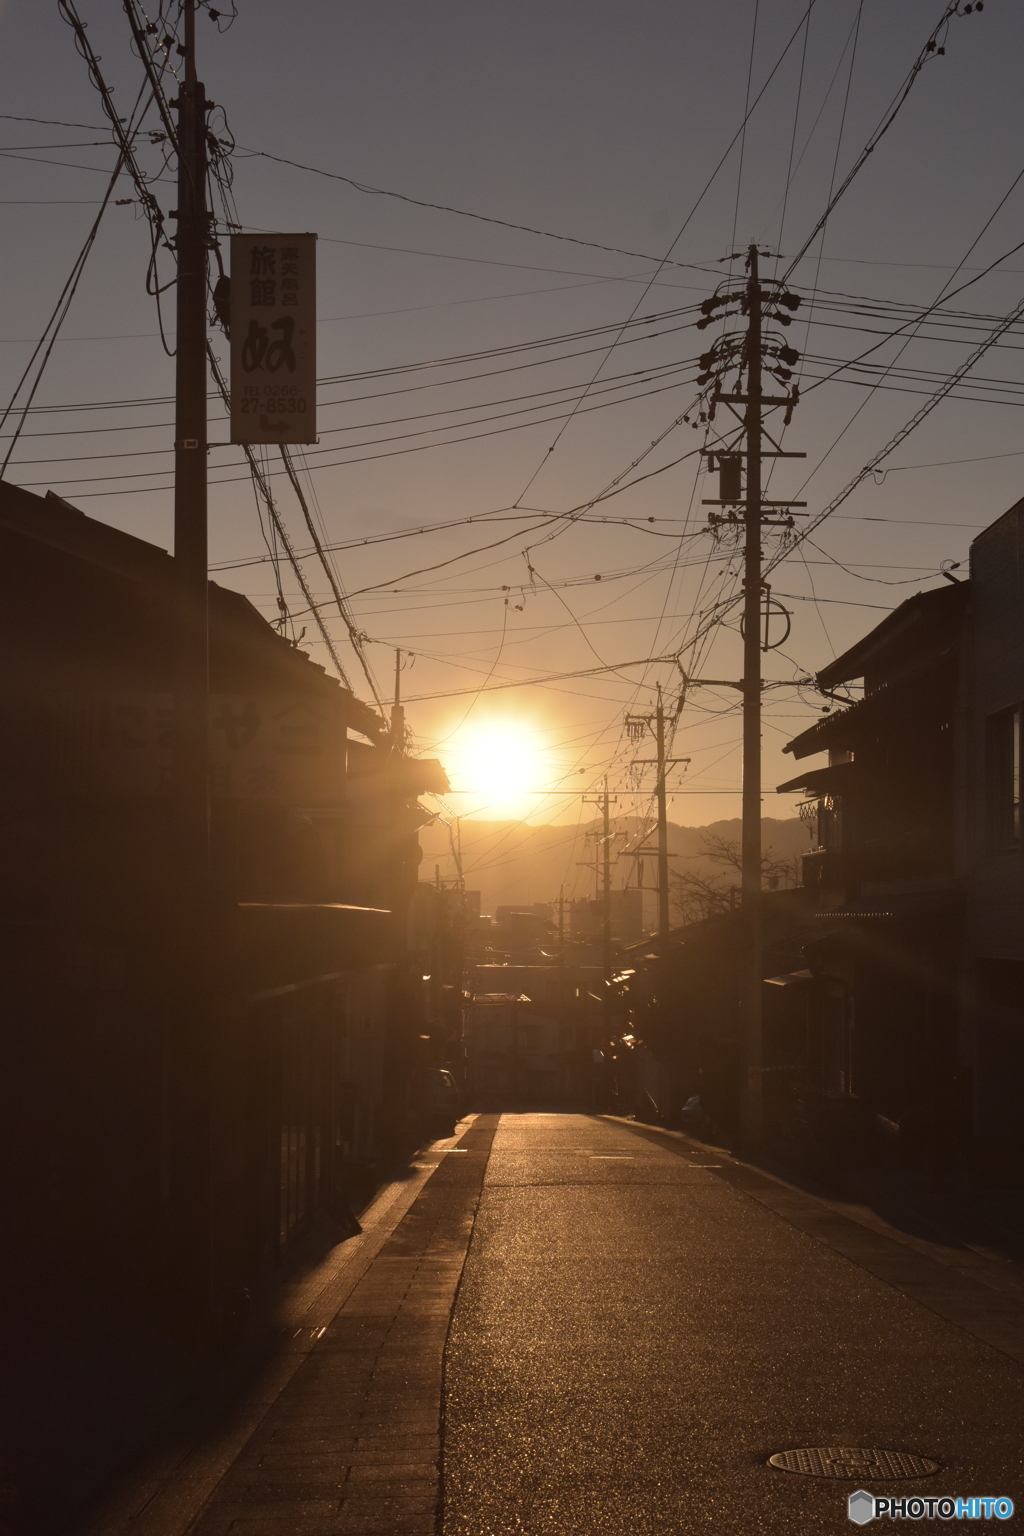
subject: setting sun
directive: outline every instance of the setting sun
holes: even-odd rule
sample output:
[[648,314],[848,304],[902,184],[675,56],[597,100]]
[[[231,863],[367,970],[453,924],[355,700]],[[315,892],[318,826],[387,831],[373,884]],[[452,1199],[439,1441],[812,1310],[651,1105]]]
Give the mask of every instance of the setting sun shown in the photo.
[[507,812],[512,809],[524,810],[535,797],[528,792],[543,787],[549,767],[545,762],[545,750],[537,732],[527,724],[481,724],[459,732],[449,747],[447,755],[453,784],[462,790],[479,796],[481,809],[485,806]]

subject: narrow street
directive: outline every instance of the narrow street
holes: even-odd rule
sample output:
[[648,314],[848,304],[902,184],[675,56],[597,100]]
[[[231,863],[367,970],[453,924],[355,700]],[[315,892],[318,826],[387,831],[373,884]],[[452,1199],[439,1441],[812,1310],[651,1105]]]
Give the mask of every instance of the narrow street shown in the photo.
[[[681,1532],[822,1532],[849,1529],[845,1498],[862,1484],[878,1495],[1022,1496],[1020,1426],[1024,1421],[1024,1290],[1012,1267],[897,1233],[876,1219],[853,1216],[688,1139],[601,1116],[515,1113],[477,1116],[421,1165],[419,1191],[377,1231],[376,1245],[334,1289],[330,1322],[294,1330],[301,1363],[260,1398],[232,1449],[229,1434],[212,1460],[197,1446],[155,1485],[88,1530],[137,1536],[260,1536],[288,1531],[293,1536],[539,1536],[562,1532],[660,1536]],[[873,1447],[923,1456],[939,1464],[935,1475],[886,1482],[796,1475],[767,1465],[770,1455],[797,1447]]]

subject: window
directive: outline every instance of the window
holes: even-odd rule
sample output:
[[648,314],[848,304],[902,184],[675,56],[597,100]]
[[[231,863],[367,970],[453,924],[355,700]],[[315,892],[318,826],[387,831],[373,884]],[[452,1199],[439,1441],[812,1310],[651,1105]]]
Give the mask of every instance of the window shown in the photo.
[[1021,835],[1021,707],[1016,706],[989,717],[986,728],[988,838],[990,850],[994,852],[1020,847]]

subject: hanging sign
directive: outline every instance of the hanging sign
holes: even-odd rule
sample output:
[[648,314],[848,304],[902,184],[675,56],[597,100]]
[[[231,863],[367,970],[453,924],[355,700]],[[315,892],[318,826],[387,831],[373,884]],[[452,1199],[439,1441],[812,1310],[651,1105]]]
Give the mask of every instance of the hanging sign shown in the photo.
[[316,442],[316,234],[271,234],[267,235],[231,235],[230,329],[231,347],[231,441],[236,444],[292,444]]

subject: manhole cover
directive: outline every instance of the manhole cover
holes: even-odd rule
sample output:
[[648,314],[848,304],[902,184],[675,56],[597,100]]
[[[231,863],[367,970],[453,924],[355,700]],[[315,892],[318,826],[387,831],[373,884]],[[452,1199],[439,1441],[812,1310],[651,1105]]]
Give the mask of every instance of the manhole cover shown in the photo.
[[868,1480],[910,1478],[931,1475],[939,1470],[938,1464],[916,1454],[875,1448],[817,1447],[776,1453],[769,1458],[769,1464],[779,1469],[811,1476]]

